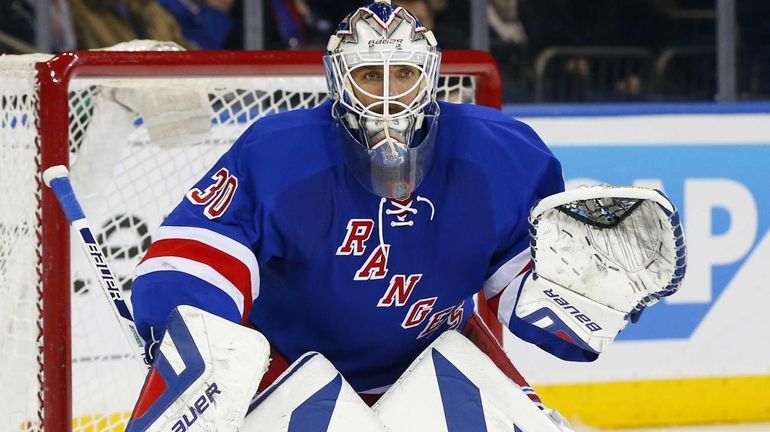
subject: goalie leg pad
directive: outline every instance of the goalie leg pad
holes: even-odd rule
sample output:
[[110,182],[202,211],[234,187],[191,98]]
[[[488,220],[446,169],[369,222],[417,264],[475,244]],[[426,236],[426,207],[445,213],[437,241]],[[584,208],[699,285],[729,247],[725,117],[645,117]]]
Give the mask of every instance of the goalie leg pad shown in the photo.
[[538,395],[521,374],[511,361],[504,349],[486,325],[483,320],[477,313],[473,313],[466,323],[462,330],[462,334],[472,342],[509,378],[522,389],[532,402],[542,408],[543,404]]
[[127,432],[151,431],[215,431],[237,430],[243,421],[249,403],[267,366],[269,349],[268,342],[260,333],[190,306],[179,306],[171,314],[155,360],[126,429]]
[[371,410],[355,392],[331,363],[319,353],[309,352],[298,359],[269,387],[251,403],[251,410],[240,430],[244,432],[270,431],[277,432],[343,432],[348,431],[377,432],[385,432],[385,428]]
[[410,366],[407,370],[373,407],[388,431],[395,432],[421,430],[438,431],[485,431],[494,432],[511,431],[511,424],[517,431],[556,432],[561,431],[521,390],[518,386],[496,367],[492,361],[471,342],[456,331],[447,331],[431,344]]

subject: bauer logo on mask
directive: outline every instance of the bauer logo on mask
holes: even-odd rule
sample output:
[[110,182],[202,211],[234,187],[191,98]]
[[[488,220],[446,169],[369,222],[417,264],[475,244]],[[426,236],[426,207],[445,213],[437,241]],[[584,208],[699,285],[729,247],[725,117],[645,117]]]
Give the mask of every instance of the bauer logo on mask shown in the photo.
[[379,38],[381,39],[377,39],[369,40],[368,45],[371,48],[375,46],[376,45],[394,45],[398,48],[402,45],[403,41],[403,39],[393,39]]

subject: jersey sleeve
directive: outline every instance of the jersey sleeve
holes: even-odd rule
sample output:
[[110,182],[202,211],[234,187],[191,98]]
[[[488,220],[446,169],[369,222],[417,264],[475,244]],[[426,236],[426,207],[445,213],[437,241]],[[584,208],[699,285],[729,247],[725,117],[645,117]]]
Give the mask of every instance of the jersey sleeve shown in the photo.
[[537,346],[553,355],[565,360],[580,361],[591,361],[597,358],[597,354],[583,349],[517,317],[514,312],[520,289],[525,279],[531,274],[530,241],[528,219],[530,209],[541,199],[564,190],[564,184],[561,165],[533,130],[519,122],[516,138],[528,143],[518,155],[529,169],[525,177],[526,181],[518,182],[516,192],[508,192],[510,204],[500,211],[503,229],[500,230],[500,241],[492,257],[487,277],[483,288],[490,307],[502,324],[518,337]]
[[259,205],[252,191],[250,172],[243,167],[243,138],[240,138],[187,193],[153,236],[153,242],[136,268],[131,297],[138,330],[148,344],[160,338],[170,312],[179,305],[191,305],[235,322],[241,322],[247,317],[253,301],[259,294],[259,268],[254,250],[261,236],[258,223]]

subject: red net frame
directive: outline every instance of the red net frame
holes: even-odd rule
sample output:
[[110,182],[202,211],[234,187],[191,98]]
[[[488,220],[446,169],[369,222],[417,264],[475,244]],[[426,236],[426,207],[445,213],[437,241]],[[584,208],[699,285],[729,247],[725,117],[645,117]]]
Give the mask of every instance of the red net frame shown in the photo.
[[[69,109],[68,92],[70,81],[76,77],[100,78],[113,77],[129,78],[214,76],[219,77],[290,75],[299,76],[322,76],[324,72],[321,51],[230,51],[134,52],[78,51],[59,55],[48,62],[36,64],[39,87],[38,122],[38,147],[40,154],[39,172],[54,165],[69,165],[68,136]],[[43,382],[42,399],[44,428],[48,431],[69,431],[72,417],[71,397],[72,379],[70,367],[71,361],[70,301],[71,281],[69,262],[70,241],[68,224],[52,192],[38,183],[41,196],[42,257],[41,255],[43,296]],[[451,50],[442,52],[441,74],[470,76],[475,78],[477,104],[498,108],[502,105],[500,76],[496,63],[488,53],[479,51]],[[491,324],[499,340],[501,330],[494,317],[485,307],[479,307],[486,321]]]

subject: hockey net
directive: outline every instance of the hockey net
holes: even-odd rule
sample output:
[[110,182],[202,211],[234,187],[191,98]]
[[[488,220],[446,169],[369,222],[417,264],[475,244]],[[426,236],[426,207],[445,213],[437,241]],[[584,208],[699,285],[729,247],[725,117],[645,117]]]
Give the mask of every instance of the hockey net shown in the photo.
[[[105,254],[129,298],[132,269],[150,244],[154,230],[187,190],[209,168],[249,124],[260,117],[283,111],[314,106],[327,99],[320,52],[117,52],[95,51],[62,54],[54,58],[48,55],[0,56],[0,209],[0,380],[6,388],[0,394],[0,430],[31,430],[123,431],[144,377],[130,353],[77,243],[70,240],[70,230],[51,194],[41,186],[40,170],[56,164],[69,165],[74,187]],[[445,51],[439,95],[442,99],[500,106],[500,80],[495,64],[485,52]]]

